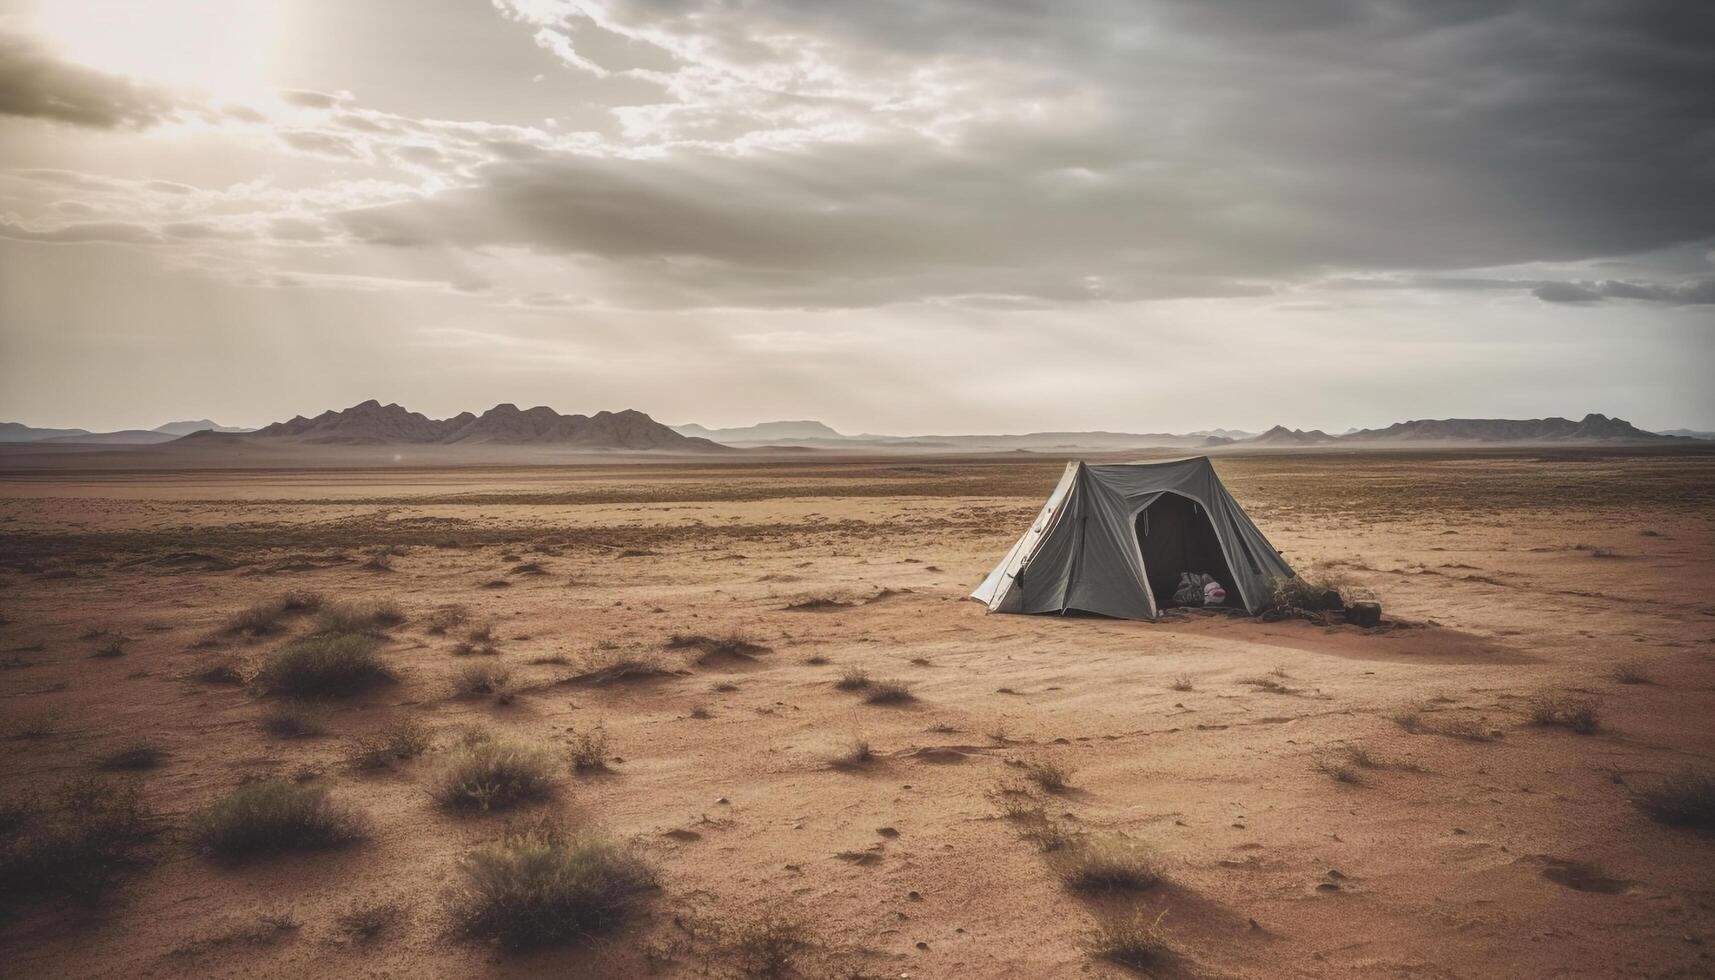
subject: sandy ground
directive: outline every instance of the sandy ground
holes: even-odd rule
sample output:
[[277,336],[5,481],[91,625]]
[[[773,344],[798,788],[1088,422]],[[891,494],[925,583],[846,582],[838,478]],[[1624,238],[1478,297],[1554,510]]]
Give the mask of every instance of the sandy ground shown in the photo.
[[[731,930],[769,916],[802,922],[814,944],[797,958],[801,976],[1042,978],[1130,976],[1086,949],[1096,917],[1134,907],[1165,914],[1177,954],[1157,971],[1167,976],[1686,977],[1715,975],[1715,837],[1654,823],[1632,801],[1638,785],[1715,757],[1715,455],[1524,453],[1226,456],[1216,462],[1230,489],[1297,569],[1338,575],[1410,626],[1378,631],[1182,614],[1158,623],[993,615],[963,598],[1032,518],[1061,466],[1035,457],[255,473],[43,470],[0,473],[1,795],[30,792],[91,772],[94,760],[142,738],[168,752],[164,765],[137,777],[166,829],[143,866],[93,912],[56,906],[16,909],[0,927],[0,973],[21,977],[248,976],[728,976],[740,970]],[[477,721],[551,744],[599,723],[611,737],[613,773],[565,779],[549,808],[638,841],[663,883],[627,928],[583,947],[510,956],[448,936],[443,898],[464,852],[498,833],[507,817],[447,814],[423,792],[441,749],[387,771],[358,773],[344,762],[352,740],[408,713],[444,732]],[[253,665],[283,638],[206,640],[233,611],[291,589],[398,601],[410,615],[383,648],[400,682],[330,708],[327,735],[283,740],[260,729],[268,700],[191,676],[214,661]],[[179,832],[189,814],[251,774],[313,775],[372,818],[372,839],[345,850],[223,866],[195,853]],[[1039,800],[1069,826],[1132,837],[1158,853],[1168,883],[1126,900],[1074,896],[1002,811],[1001,788],[1040,759],[1068,767],[1072,788]],[[453,602],[495,622],[500,655],[524,689],[514,704],[451,696],[454,638],[425,631],[427,613]],[[584,660],[618,651],[657,658],[677,672],[638,684],[568,684]],[[1600,699],[1601,731],[1586,736],[1529,722],[1532,698],[1571,692]],[[768,645],[768,654],[704,665],[664,645],[670,634],[736,632]],[[401,902],[409,916],[370,946],[343,941],[334,919],[356,902]],[[831,683],[851,667],[909,682],[914,702],[874,707]],[[1317,757],[1341,746],[1366,749],[1373,763],[1348,784],[1315,769]],[[829,765],[857,737],[881,758],[856,772]],[[280,912],[300,926],[263,938],[221,942]],[[119,658],[92,658],[98,629],[130,638]],[[1619,684],[1619,663],[1633,663],[1651,683]],[[392,549],[391,572],[363,567],[378,549]],[[1395,717],[1412,708],[1432,723],[1410,732]],[[1272,672],[1282,692],[1247,684]],[[1438,734],[1452,722],[1482,739]]]

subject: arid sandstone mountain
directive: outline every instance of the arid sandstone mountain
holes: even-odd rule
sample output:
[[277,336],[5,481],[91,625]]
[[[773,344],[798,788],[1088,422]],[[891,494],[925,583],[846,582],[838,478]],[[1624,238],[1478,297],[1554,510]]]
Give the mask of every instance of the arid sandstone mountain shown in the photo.
[[1446,442],[1469,443],[1618,442],[1672,442],[1678,437],[1660,435],[1640,429],[1622,419],[1591,413],[1576,421],[1558,417],[1531,420],[1475,419],[1416,420],[1396,423],[1385,428],[1361,430],[1341,437],[1341,442]]
[[[383,405],[371,399],[341,411],[330,410],[312,418],[298,417],[262,428],[246,439],[265,441],[281,440],[326,445],[414,444],[486,444],[564,446],[595,449],[718,451],[723,448],[705,439],[685,437],[639,411],[599,412],[593,416],[561,414],[542,405],[525,411],[512,404],[501,404],[479,415],[467,412],[440,421],[395,404]],[[202,434],[188,438],[211,438]]]

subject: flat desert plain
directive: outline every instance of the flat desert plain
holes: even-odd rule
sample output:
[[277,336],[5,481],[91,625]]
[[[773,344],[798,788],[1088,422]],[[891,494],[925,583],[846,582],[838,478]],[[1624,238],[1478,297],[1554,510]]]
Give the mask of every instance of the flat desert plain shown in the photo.
[[[149,832],[103,870],[107,887],[86,903],[47,890],[9,903],[0,932],[0,972],[17,977],[637,976],[976,977],[1700,977],[1715,974],[1715,836],[1655,818],[1641,802],[1652,786],[1715,757],[1715,455],[1663,451],[1224,455],[1216,470],[1293,567],[1379,598],[1389,624],[1377,629],[1178,612],[1157,623],[991,614],[965,597],[1033,518],[1064,464],[1044,458],[776,458],[519,468],[25,471],[0,474],[1,793],[7,830],[90,804],[91,785],[136,786]],[[516,951],[460,932],[472,852],[543,815],[607,833],[654,881],[584,941]],[[253,782],[305,788],[349,823],[343,845],[270,855],[209,842],[207,807]],[[344,696],[289,700],[258,677],[271,655],[345,615],[393,676]],[[488,809],[445,797],[444,768],[485,738],[550,764],[536,798]],[[1106,958],[1102,927],[1141,927],[1155,946],[1139,969]],[[1109,881],[1078,862],[1109,856]]]

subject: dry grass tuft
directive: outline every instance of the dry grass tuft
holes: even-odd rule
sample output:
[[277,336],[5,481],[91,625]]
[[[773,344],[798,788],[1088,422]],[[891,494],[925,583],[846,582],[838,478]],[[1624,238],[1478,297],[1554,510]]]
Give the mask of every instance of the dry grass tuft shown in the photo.
[[451,914],[459,933],[468,938],[495,942],[504,949],[515,950],[572,942],[612,930],[634,912],[643,895],[657,886],[657,872],[626,847],[592,831],[573,832],[545,820],[508,828],[497,841],[474,848],[461,863],[461,879],[450,897]]
[[285,703],[272,708],[263,718],[261,724],[264,730],[273,735],[290,738],[318,736],[326,732],[326,723],[323,713],[310,705],[299,703]]
[[156,834],[155,819],[143,803],[140,790],[136,785],[118,785],[94,779],[80,779],[67,784],[50,798],[27,798],[0,804],[0,907],[47,897],[64,897],[86,905],[96,904],[123,871],[141,863],[143,846]]
[[579,732],[574,732],[571,736],[570,760],[572,769],[579,773],[602,772],[611,771],[607,761],[609,753],[610,739],[604,728],[599,726]]
[[189,838],[204,850],[220,858],[232,860],[259,855],[325,849],[349,844],[366,836],[367,822],[357,811],[331,800],[325,787],[269,777],[245,783],[192,816],[188,829]]
[[1142,972],[1160,967],[1173,956],[1173,944],[1170,936],[1162,926],[1165,911],[1150,915],[1145,911],[1137,910],[1129,914],[1115,913],[1101,917],[1088,941],[1089,951],[1094,955],[1130,969]]
[[1049,858],[1051,866],[1064,885],[1072,890],[1088,892],[1136,892],[1153,888],[1164,879],[1155,855],[1142,845],[1119,835],[1079,836],[1069,844],[1054,851]]
[[1070,789],[1071,770],[1059,763],[1051,760],[1032,760],[1017,764],[1023,772],[1024,777],[1046,792],[1059,794]]
[[322,608],[315,621],[315,631],[324,634],[363,634],[380,635],[390,628],[405,623],[406,616],[401,606],[391,600],[373,600],[357,602],[345,602]]
[[1530,710],[1530,716],[1533,723],[1541,726],[1564,727],[1577,734],[1593,734],[1600,729],[1600,702],[1594,698],[1578,695],[1542,695],[1533,701]]
[[393,679],[393,671],[375,654],[379,642],[374,636],[352,633],[339,633],[313,636],[291,641],[269,654],[252,683],[264,693],[301,697],[340,697],[354,695],[376,684]]
[[221,685],[241,685],[245,683],[245,677],[240,666],[234,661],[220,661],[194,671],[190,676],[195,680],[205,683]]
[[120,657],[124,655],[124,646],[130,639],[120,635],[108,635],[100,642],[90,655],[95,658],[111,659]]
[[1238,683],[1250,686],[1269,693],[1278,694],[1295,694],[1297,690],[1287,685],[1280,679],[1284,674],[1271,673],[1271,674],[1241,679]]
[[499,810],[546,798],[553,789],[556,767],[553,755],[543,746],[501,738],[486,730],[476,729],[466,733],[432,780],[429,792],[440,804],[451,809],[488,811]]
[[793,975],[796,957],[811,945],[808,929],[800,921],[777,910],[771,910],[752,920],[722,927],[722,943],[731,953],[745,977],[778,978]]
[[456,697],[469,697],[490,695],[503,696],[512,692],[512,673],[509,667],[491,662],[466,665],[453,677],[453,689]]
[[424,623],[425,631],[431,634],[442,635],[465,623],[470,615],[468,608],[461,604],[446,604],[438,607],[430,612]]
[[140,771],[158,768],[167,757],[167,753],[155,745],[145,742],[133,744],[106,756],[99,761],[98,768],[108,771]]
[[769,648],[750,637],[737,633],[732,633],[725,636],[715,637],[699,634],[673,634],[665,644],[670,649],[694,649],[700,651],[696,663],[703,664],[722,658],[753,660],[757,655],[769,652]]
[[45,738],[57,732],[62,714],[56,709],[50,709],[21,710],[13,716],[6,725],[6,736],[13,739],[26,740],[36,740]]
[[580,671],[569,679],[574,683],[596,685],[641,681],[666,676],[671,673],[665,666],[653,657],[628,653],[618,650],[597,650],[585,656],[578,665]]
[[1662,778],[1654,784],[1638,792],[1637,804],[1648,813],[1665,824],[1706,830],[1715,829],[1715,772],[1695,770],[1689,766],[1678,774]]
[[362,770],[382,769],[417,757],[430,749],[433,742],[433,735],[428,725],[415,718],[405,715],[378,731],[356,738],[348,755],[348,762],[352,767]]
[[1611,677],[1617,682],[1630,685],[1645,685],[1653,683],[1653,679],[1648,671],[1647,665],[1643,660],[1634,658],[1619,663],[1614,666]]
[[1174,691],[1187,692],[1194,690],[1194,684],[1193,679],[1188,675],[1182,674],[1175,677],[1169,685],[1169,688]]
[[1329,749],[1316,752],[1311,757],[1311,767],[1313,771],[1326,775],[1338,782],[1354,785],[1362,785],[1360,769],[1365,767],[1371,760],[1364,750],[1345,747],[1337,749]]
[[1020,838],[1032,844],[1045,853],[1059,851],[1068,847],[1078,840],[1079,834],[1051,817],[1043,806],[1032,798],[1023,789],[1010,789],[1003,787],[1001,791],[1003,815],[1017,825]]
[[845,671],[834,684],[836,689],[844,691],[853,691],[864,690],[870,687],[872,681],[867,672],[854,668]]
[[320,593],[295,590],[286,592],[275,598],[258,602],[230,616],[222,627],[224,633],[257,636],[273,634],[283,629],[282,620],[293,615],[309,612],[321,608],[325,600]]
[[490,621],[472,626],[466,631],[462,640],[453,647],[453,654],[459,656],[491,656],[499,653],[494,634],[494,626]]
[[909,682],[896,679],[884,679],[873,682],[868,688],[863,700],[866,704],[879,705],[898,705],[916,701],[915,695],[911,692]]
[[353,904],[335,917],[335,925],[340,935],[349,943],[356,945],[369,945],[393,929],[405,919],[407,910],[402,904],[390,902],[372,904]]
[[1413,701],[1390,717],[1397,725],[1410,734],[1430,734],[1476,742],[1487,742],[1496,740],[1499,736],[1497,732],[1488,726],[1485,720],[1480,718],[1432,718],[1427,716],[1433,713],[1426,702]]
[[832,662],[826,655],[814,654],[804,658],[802,663],[809,666],[825,666]]
[[839,770],[857,770],[867,768],[875,762],[877,757],[870,742],[862,736],[856,736],[843,753],[832,758],[829,763],[830,767]]

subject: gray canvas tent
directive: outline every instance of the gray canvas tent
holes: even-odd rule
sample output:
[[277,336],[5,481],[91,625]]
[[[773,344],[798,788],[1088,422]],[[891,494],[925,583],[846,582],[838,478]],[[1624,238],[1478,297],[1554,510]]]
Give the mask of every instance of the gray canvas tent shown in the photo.
[[1222,484],[1206,456],[1162,463],[1099,465],[1071,462],[1034,523],[971,596],[997,612],[1036,613],[1080,611],[1131,619],[1156,619],[1161,603],[1174,593],[1182,571],[1213,575],[1228,591],[1227,605],[1258,613],[1275,579],[1293,576],[1293,572]]

